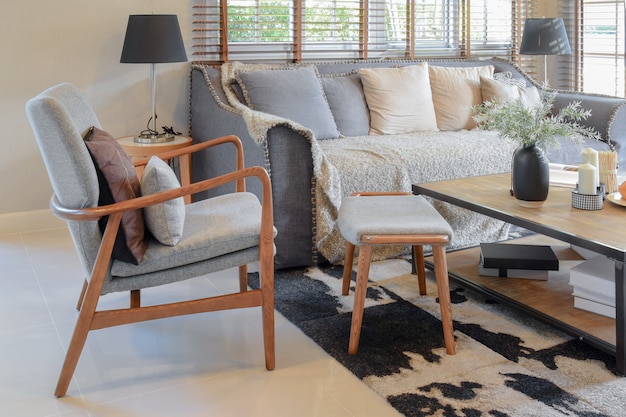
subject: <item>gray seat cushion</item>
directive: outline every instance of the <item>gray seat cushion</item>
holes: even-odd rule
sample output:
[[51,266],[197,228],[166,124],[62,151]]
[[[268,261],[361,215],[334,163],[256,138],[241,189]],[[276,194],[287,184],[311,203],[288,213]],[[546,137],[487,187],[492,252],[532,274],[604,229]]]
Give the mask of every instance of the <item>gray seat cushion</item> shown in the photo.
[[442,216],[421,196],[401,195],[393,195],[389,196],[374,196],[348,197],[342,200],[337,222],[342,235],[346,240],[355,245],[360,245],[362,235],[415,235],[428,234],[447,235],[451,240],[453,235],[452,229]]
[[200,201],[186,206],[185,221],[182,237],[175,247],[163,245],[155,240],[149,242],[142,262],[138,265],[118,261],[114,261],[111,268],[111,274],[115,277],[128,277],[176,267],[196,262],[253,247],[258,246],[261,221],[261,206],[256,196],[250,193],[232,193]]

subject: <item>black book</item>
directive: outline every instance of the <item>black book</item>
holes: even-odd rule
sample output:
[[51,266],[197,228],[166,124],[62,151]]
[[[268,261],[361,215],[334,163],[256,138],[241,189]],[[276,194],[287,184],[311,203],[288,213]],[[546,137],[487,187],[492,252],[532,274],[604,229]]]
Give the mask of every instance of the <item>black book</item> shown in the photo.
[[486,268],[509,269],[542,270],[552,270],[557,271],[559,268],[559,261],[551,247],[546,245],[525,245],[513,244],[491,243],[480,243],[481,253],[481,267]]

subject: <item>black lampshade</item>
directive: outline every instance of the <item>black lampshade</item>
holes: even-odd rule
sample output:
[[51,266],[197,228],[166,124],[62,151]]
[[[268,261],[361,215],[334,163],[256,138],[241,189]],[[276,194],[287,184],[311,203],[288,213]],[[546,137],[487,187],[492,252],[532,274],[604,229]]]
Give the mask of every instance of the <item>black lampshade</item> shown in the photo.
[[530,18],[525,21],[521,45],[520,50],[520,54],[531,55],[564,55],[571,54],[571,50],[564,23],[562,18]]
[[120,63],[159,63],[186,62],[187,58],[177,16],[173,15],[130,15],[129,18]]

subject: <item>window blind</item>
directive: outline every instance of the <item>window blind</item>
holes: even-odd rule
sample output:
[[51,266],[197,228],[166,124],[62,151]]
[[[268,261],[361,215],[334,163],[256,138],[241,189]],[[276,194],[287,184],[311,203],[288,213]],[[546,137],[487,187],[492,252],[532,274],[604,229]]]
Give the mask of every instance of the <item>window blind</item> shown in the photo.
[[626,74],[624,70],[625,50],[625,28],[624,24],[625,12],[624,0],[581,0],[579,13],[580,17],[579,33],[580,57],[578,61],[579,69],[577,83],[582,91],[625,97]]
[[193,6],[193,38],[192,53],[195,61],[210,62],[223,62],[233,60],[287,61],[377,58],[452,57],[512,56],[513,39],[518,0],[196,0]]

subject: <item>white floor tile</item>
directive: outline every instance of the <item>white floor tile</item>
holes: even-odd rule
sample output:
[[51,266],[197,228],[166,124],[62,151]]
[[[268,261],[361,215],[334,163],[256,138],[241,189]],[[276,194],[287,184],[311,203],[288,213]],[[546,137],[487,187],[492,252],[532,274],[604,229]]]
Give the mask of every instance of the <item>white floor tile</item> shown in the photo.
[[[53,392],[78,313],[75,308],[84,277],[67,229],[52,229],[39,232],[0,235],[0,262],[3,266],[0,287],[0,415],[44,417],[53,416],[73,417],[184,416],[301,416],[330,417],[393,416],[398,415],[386,402],[363,384],[280,314],[276,314],[276,337],[277,365],[274,371],[265,370],[262,343],[262,326],[259,308],[228,311],[165,319],[90,332],[66,398],[56,399]],[[233,291],[238,288],[237,269],[142,292],[142,303],[147,304]],[[128,294],[109,294],[101,300],[100,307],[113,308],[128,306]]]

